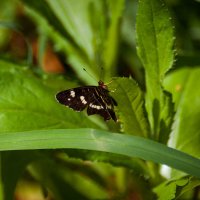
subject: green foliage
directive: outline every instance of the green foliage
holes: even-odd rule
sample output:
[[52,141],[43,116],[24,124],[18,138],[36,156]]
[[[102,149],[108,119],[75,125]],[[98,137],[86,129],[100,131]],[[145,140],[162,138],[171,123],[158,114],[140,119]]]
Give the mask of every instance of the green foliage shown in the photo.
[[173,107],[170,96],[163,90],[162,83],[166,72],[172,67],[174,55],[173,45],[174,41],[173,30],[171,22],[169,13],[166,7],[161,0],[153,0],[149,2],[148,0],[144,0],[139,2],[139,6],[138,10],[136,27],[137,41],[138,45],[137,48],[138,54],[144,66],[145,70],[146,85],[147,89],[146,98],[146,106],[152,130],[151,131],[154,139],[159,140],[159,134],[167,134],[164,129],[170,128],[173,116]]
[[200,140],[200,123],[199,125],[200,117],[200,91],[199,87],[194,87],[200,85],[199,75],[200,77],[200,71],[199,67],[193,69],[187,68],[179,70],[168,75],[166,81],[166,88],[173,94],[176,105],[176,109],[177,109],[173,127],[174,136],[173,139],[173,147],[197,157],[199,157],[200,153],[200,149],[198,145]]
[[122,13],[124,5],[125,0],[116,0],[114,4],[112,1],[108,1],[109,6],[112,16],[110,20],[110,25],[108,29],[107,38],[105,45],[105,50],[103,53],[103,58],[104,64],[103,66],[106,70],[107,71],[105,79],[106,78],[112,76],[114,72],[114,68],[113,67],[115,63],[118,46],[119,40],[119,26],[120,20]]
[[[0,128],[1,132],[8,132],[28,130],[41,129],[64,128],[76,128],[78,123],[80,127],[92,127],[96,128],[99,127],[92,122],[89,118],[83,117],[86,115],[82,113],[76,113],[69,109],[68,112],[55,101],[55,95],[56,91],[44,85],[31,71],[26,68],[23,68],[10,63],[0,62],[0,86],[2,95],[0,99],[1,121]],[[67,87],[67,80],[65,83]]]
[[52,130],[37,131],[17,132],[11,135],[8,133],[1,133],[1,146],[0,150],[17,150],[24,149],[22,150],[37,149],[50,149],[63,148],[82,149],[100,151],[114,153],[132,157],[137,157],[141,158],[145,160],[151,160],[158,163],[166,164],[194,175],[200,178],[200,161],[188,155],[178,151],[174,149],[169,148],[162,144],[149,140],[140,137],[110,133],[98,130],[92,129],[56,129]]
[[[68,62],[73,65],[73,68],[81,79],[88,83],[94,82],[88,74],[83,75],[82,70],[83,67],[93,76],[99,79],[99,73],[102,67],[104,69],[105,77],[105,81],[115,73],[113,66],[116,60],[119,33],[120,17],[121,17],[124,5],[124,0],[117,0],[114,5],[113,3],[108,4],[104,1],[80,1],[77,5],[77,2],[71,0],[69,1],[60,0],[56,1],[45,1],[40,0],[36,2],[28,1],[23,2],[29,6],[26,8],[29,15],[35,17],[36,23],[38,23],[43,32],[51,37],[52,33],[43,27],[44,23],[48,23],[58,32],[55,34],[60,34],[60,37],[66,37],[64,42],[67,43],[64,50],[68,57]],[[57,43],[57,39],[53,33],[52,38]],[[73,42],[68,43],[69,38]],[[41,17],[45,14],[45,18]],[[35,8],[33,10],[29,8]],[[40,26],[41,22],[43,26]]]
[[[16,184],[19,179],[23,174],[25,167],[27,167],[28,164],[34,160],[38,159],[40,155],[35,151],[11,151],[7,151],[9,152],[5,152],[1,153],[1,169],[3,173],[1,175],[1,180],[3,184],[3,188],[1,196],[5,197],[1,199],[13,199],[14,189],[16,188]],[[10,143],[10,141],[6,141],[9,143]],[[9,166],[8,164],[9,162]]]
[[[200,118],[199,116],[200,106],[199,101],[200,103],[200,92],[199,87],[194,87],[200,83],[199,78],[200,72],[199,68],[189,69],[191,68],[184,68],[168,75],[165,84],[167,89],[172,93],[173,93],[174,99],[176,106],[176,113],[174,121],[173,130],[172,146],[175,148],[194,156],[199,157],[200,153],[199,143],[200,139],[200,127],[199,122]],[[176,175],[177,174],[181,173],[176,171]]]
[[[10,52],[1,51],[3,59],[0,59],[0,145],[1,157],[0,198],[7,200],[11,200],[21,179],[37,181],[50,191],[55,199],[62,200],[67,199],[131,199],[134,195],[140,199],[156,199],[155,193],[158,199],[176,199],[195,196],[194,188],[199,187],[200,169],[200,151],[199,147],[200,135],[199,119],[200,109],[199,71],[200,61],[198,57],[193,61],[180,56],[178,61],[172,70],[175,55],[174,42],[175,35],[169,13],[174,9],[168,1],[169,10],[162,0],[140,0],[137,5],[130,0],[126,2],[122,0],[100,0],[70,1],[60,0],[55,1],[47,0],[21,0],[19,5],[23,7],[24,17],[29,19],[35,25],[38,36],[38,51],[33,56],[38,58],[38,64],[42,66],[46,46],[51,42],[53,50],[61,56],[67,66],[65,77],[61,75],[48,75],[34,66],[25,66],[9,61],[13,58]],[[105,123],[100,116],[87,116],[86,112],[76,112],[57,103],[54,96],[58,91],[86,84],[97,84],[92,77],[98,80],[100,75],[105,82],[112,80],[108,86],[110,93],[119,104],[115,109],[119,122],[110,121]],[[173,169],[169,179],[162,177],[159,170],[164,163]],[[129,31],[136,14],[136,46],[133,32]],[[132,74],[133,78],[120,77],[128,71]],[[5,39],[0,42],[4,46],[7,41],[5,32],[0,32]],[[126,28],[127,35],[121,34],[122,26]],[[22,22],[16,16],[16,20],[22,26],[26,24]],[[136,61],[135,48],[141,62]],[[79,79],[69,70],[69,65]],[[8,19],[13,19],[15,15],[11,14]],[[174,149],[167,147],[168,142]],[[25,36],[31,38],[24,30]],[[89,73],[83,72],[84,67]],[[12,9],[18,5],[14,3]]]
[[[154,189],[154,192],[157,193],[158,197],[158,200],[164,200],[179,199],[179,197],[181,198],[185,193],[191,190],[195,187],[200,185],[200,181],[197,179],[186,176],[187,177],[176,178],[178,179],[168,180],[166,181]],[[187,198],[189,198],[188,196]]]
[[114,87],[113,97],[117,100],[118,104],[117,109],[118,107],[118,111],[119,118],[121,121],[121,131],[124,132],[135,135],[146,137],[148,137],[149,130],[149,126],[148,121],[145,114],[144,101],[144,97],[143,93],[136,82],[132,79],[122,78],[115,78],[112,84],[113,89]]
[[176,195],[176,191],[178,187],[182,187],[186,185],[188,182],[188,178],[182,178],[184,179],[176,180],[168,181],[164,183],[161,185],[160,185],[156,188],[154,190],[158,195],[159,198],[157,199],[162,200],[168,200],[175,199]]

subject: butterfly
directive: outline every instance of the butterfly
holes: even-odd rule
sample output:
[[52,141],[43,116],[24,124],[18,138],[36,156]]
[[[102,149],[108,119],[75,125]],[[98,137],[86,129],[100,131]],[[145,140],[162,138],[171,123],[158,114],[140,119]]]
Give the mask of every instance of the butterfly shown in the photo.
[[109,90],[107,89],[107,85],[102,81],[101,80],[98,82],[98,86],[86,86],[74,88],[62,91],[56,94],[56,98],[58,102],[62,104],[71,108],[76,111],[83,111],[86,107],[87,109],[87,113],[88,115],[92,115],[97,114],[103,117],[105,121],[112,119],[116,122],[117,122],[117,118],[115,114],[114,107],[115,106],[117,106],[117,102],[114,99],[114,98],[109,95]]

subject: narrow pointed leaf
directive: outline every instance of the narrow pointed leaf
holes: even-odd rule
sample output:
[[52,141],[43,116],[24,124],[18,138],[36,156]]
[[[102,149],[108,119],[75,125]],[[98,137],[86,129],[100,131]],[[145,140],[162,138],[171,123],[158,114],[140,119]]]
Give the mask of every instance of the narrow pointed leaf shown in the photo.
[[[161,126],[161,122],[167,123],[169,117],[172,119],[173,115],[170,116],[166,113],[169,113],[167,105],[169,105],[171,101],[166,95],[162,88],[162,81],[166,72],[172,67],[174,56],[173,47],[174,41],[173,32],[173,28],[170,20],[170,16],[168,11],[162,0],[150,0],[152,1],[144,0],[140,0],[139,3],[138,10],[136,27],[137,43],[137,49],[138,55],[143,64],[145,69],[147,94],[146,97],[146,106],[151,126],[152,134],[154,134],[154,138],[158,139],[163,127]],[[163,110],[167,110],[165,114],[161,113]]]
[[112,1],[108,1],[110,10],[112,15],[111,15],[109,28],[108,29],[107,37],[105,43],[105,48],[103,56],[104,66],[107,72],[105,78],[109,78],[109,77],[113,76],[114,70],[113,71],[113,66],[115,63],[118,50],[119,36],[120,20],[122,16],[125,2],[124,0],[116,0],[114,4]]
[[39,130],[23,132],[17,132],[11,133],[9,132],[0,134],[0,151],[11,150],[18,150],[41,149],[69,148],[78,149],[83,149],[99,151],[114,153],[126,156],[135,157],[140,158],[146,160],[150,160],[157,163],[164,164],[200,178],[200,160],[182,152],[168,147],[164,145],[145,138],[121,134],[114,133],[103,131],[91,129],[56,129],[54,130]]

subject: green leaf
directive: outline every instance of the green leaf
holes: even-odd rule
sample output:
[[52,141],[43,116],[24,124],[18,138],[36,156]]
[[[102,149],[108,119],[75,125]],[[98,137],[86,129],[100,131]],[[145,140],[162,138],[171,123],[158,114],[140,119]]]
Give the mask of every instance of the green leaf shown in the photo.
[[103,1],[91,1],[89,5],[89,13],[88,11],[91,26],[93,34],[92,45],[93,43],[93,49],[95,56],[95,63],[97,67],[98,68],[99,68],[98,72],[100,72],[101,66],[102,68],[104,64],[103,61],[103,55],[102,57],[104,50],[104,42],[106,41],[108,22],[108,10],[106,2],[106,0],[101,0]]
[[[9,29],[16,29],[16,24],[13,23],[15,17],[17,4],[15,0],[8,1],[4,0],[1,0],[0,9],[1,10],[0,15],[0,20],[1,18],[0,25],[0,44],[1,48],[8,42],[10,35]],[[1,54],[3,53],[2,51]]]
[[56,129],[54,130],[46,130],[19,132],[14,132],[12,133],[8,132],[0,134],[0,151],[11,150],[45,149],[67,148],[82,149],[100,151],[114,153],[126,156],[136,157],[162,164],[165,164],[172,167],[200,178],[200,160],[191,156],[176,150],[168,147],[164,145],[145,138],[121,134],[114,133],[103,131],[91,129]]
[[107,38],[105,42],[105,48],[103,56],[104,66],[106,70],[107,73],[104,75],[109,78],[114,75],[113,74],[114,70],[113,69],[114,64],[115,64],[118,47],[119,40],[119,36],[120,20],[122,16],[124,7],[124,0],[117,0],[113,3],[112,1],[108,1],[109,6],[111,14],[110,23],[108,30]]
[[39,0],[35,2],[29,0],[24,2],[27,6],[25,9],[26,14],[32,18],[38,26],[41,34],[49,36],[54,42],[57,50],[62,51],[66,54],[67,60],[71,65],[81,79],[88,83],[95,82],[87,73],[83,73],[83,68],[86,68],[89,74],[99,80],[99,76],[101,67],[105,68],[105,78],[108,79],[114,74],[114,66],[118,48],[120,19],[122,14],[124,4],[124,0],[117,0],[115,4],[103,1],[86,0],[78,3],[72,0],[68,1],[63,0],[53,1],[49,0],[45,1]]
[[185,68],[176,71],[168,75],[165,82],[165,87],[173,94],[177,112],[176,111],[174,126],[173,124],[173,129],[172,146],[180,150],[188,153],[196,157],[200,157],[200,150],[199,146],[200,136],[200,123],[199,125],[200,117],[200,88],[198,87],[200,84],[199,75],[200,77],[200,67],[196,68]]
[[180,186],[182,187],[186,185],[187,183],[188,185],[189,179],[187,177],[186,178],[182,178],[177,180],[169,180],[163,183],[155,188],[154,191],[157,195],[158,196],[158,200],[171,200],[175,199],[177,190],[177,187]]
[[177,198],[183,197],[181,196],[183,195],[189,191],[191,191],[196,187],[200,186],[200,180],[194,177],[190,177],[189,180],[188,184],[187,184],[182,187],[180,192],[179,193],[178,195],[177,193]]
[[89,17],[87,12],[90,1],[88,0],[82,1],[77,4],[77,3],[71,0],[67,1],[63,0],[53,1],[49,0],[45,1],[39,0],[36,2],[32,2],[34,1],[32,1],[28,0],[23,2],[29,6],[29,7],[34,9],[49,21],[49,22],[58,32],[62,34],[62,36],[69,37],[65,39],[72,39],[75,44],[76,45],[89,57],[93,57],[92,42],[93,33],[92,32],[89,21]]
[[[50,189],[56,199],[64,199],[62,200],[69,199],[98,199],[96,198],[104,199],[108,199],[108,194],[106,190],[103,186],[98,184],[95,182],[97,177],[90,177],[88,172],[91,172],[90,166],[83,164],[79,166],[74,163],[66,163],[62,160],[56,159],[54,160],[47,158],[43,159],[38,162],[33,163],[29,169],[34,178]],[[88,173],[84,173],[84,168]]]
[[[159,111],[160,115],[160,121],[159,125],[155,125],[155,127],[159,127],[158,131],[159,135],[157,139],[158,139],[158,141],[163,143],[165,144],[168,142],[169,136],[171,132],[172,126],[173,121],[175,112],[174,111],[174,104],[172,101],[172,97],[171,93],[168,92],[164,90],[162,90],[161,100],[160,102],[160,106],[156,107],[157,106],[155,103],[153,109],[156,110],[158,109],[158,111],[154,112],[156,113]],[[156,102],[155,100],[154,102]]]
[[93,35],[89,21],[88,10],[90,0],[80,1],[78,3],[72,0],[64,1],[66,0],[60,0],[54,1],[48,0],[46,1],[52,11],[61,23],[64,28],[70,35],[79,47],[87,54],[88,58],[93,59],[94,56],[93,53],[92,41]]
[[1,182],[3,185],[3,189],[4,199],[7,200],[13,199],[14,192],[17,182],[22,175],[25,169],[25,168],[28,164],[29,163],[35,159],[39,158],[41,156],[35,151],[13,151],[11,152],[1,152]]
[[[166,6],[162,0],[151,0],[150,2],[147,0],[140,0],[139,3],[136,28],[137,30],[138,54],[145,68],[148,77],[153,77],[157,79],[154,81],[158,81],[158,83],[163,80],[165,74],[171,67],[173,63],[174,54],[173,49],[174,40],[173,35],[173,30],[171,22],[169,13]],[[153,82],[153,86],[156,84]]]
[[119,115],[119,119],[122,125],[121,128],[122,131],[131,134],[140,136],[147,137],[149,132],[149,126],[147,118],[145,111],[144,102],[144,97],[142,92],[138,85],[133,79],[125,78],[114,78],[112,84],[111,88],[112,87],[114,88],[114,92],[110,94],[117,100],[118,106],[116,107],[118,115]]
[[134,175],[142,175],[145,177],[150,177],[151,175],[149,169],[144,161],[136,158],[131,158],[130,160],[130,157],[117,154],[114,154],[105,152],[93,151],[88,150],[70,149],[66,149],[65,151],[67,155],[71,158],[78,158],[84,160],[88,160],[100,163],[100,162],[107,163],[111,164],[112,166],[119,167],[124,167],[132,170]]
[[[56,18],[55,18],[52,23],[51,18],[50,16],[49,18],[49,11],[53,17],[53,13],[49,10],[45,12],[47,5],[43,5],[44,1],[43,0],[40,8],[39,8],[35,5],[33,1],[29,2],[27,1],[24,3],[26,3],[31,7],[25,7],[25,11],[26,15],[32,19],[37,25],[40,29],[39,32],[42,36],[45,35],[51,39],[54,43],[54,46],[57,52],[58,51],[62,52],[67,55],[65,56],[67,57],[67,61],[74,69],[78,75],[80,79],[81,79],[88,83],[94,83],[94,79],[95,78],[97,78],[97,69],[94,64],[91,64],[91,62],[85,54],[83,50],[80,49],[80,48],[67,38],[67,34],[64,30],[65,35],[61,29],[59,32],[59,28],[55,25],[59,25],[59,20],[57,23]],[[87,69],[88,73],[83,73],[83,68]],[[40,12],[44,9],[44,11],[43,16]],[[87,75],[90,74],[94,77],[93,79],[91,76]],[[40,1],[38,0],[38,2],[42,2]],[[60,24],[61,28],[64,28],[61,26]],[[54,26],[52,24],[53,22]]]
[[172,93],[173,97],[173,101],[175,104],[175,109],[177,112],[177,109],[181,100],[182,96],[184,93],[185,85],[187,85],[188,78],[188,74],[195,72],[192,70],[195,70],[188,67],[183,67],[183,68],[173,71],[168,74],[167,75],[164,80],[164,85],[165,89],[171,93]]
[[200,185],[200,180],[194,177],[185,176],[177,179],[171,179],[164,182],[152,190],[157,194],[158,198],[159,196],[158,200],[166,200],[183,199],[190,199],[193,197],[189,196],[191,197],[184,196],[186,193],[191,191],[196,187]]
[[[0,61],[0,88],[1,92],[0,101],[0,116],[1,120],[0,127],[0,132],[11,131],[18,131],[38,129],[65,128],[89,127],[99,127],[100,124],[98,125],[91,121],[94,118],[89,118],[83,113],[78,113],[68,108],[66,108],[59,104],[55,99],[56,91],[48,87],[42,83],[42,80],[38,79],[33,73],[26,68],[19,67],[13,64]],[[66,86],[67,88],[67,81]]]
[[[146,99],[146,106],[151,126],[151,130],[154,138],[158,140],[160,134],[162,134],[162,127],[161,123],[170,126],[168,122],[173,117],[173,113],[170,117],[168,107],[171,103],[171,101],[163,90],[162,87],[162,82],[166,72],[172,67],[174,57],[173,46],[174,42],[173,31],[172,25],[170,20],[170,16],[168,11],[162,0],[140,0],[139,3],[138,10],[136,27],[137,43],[137,49],[138,55],[143,64],[145,69],[146,83],[147,92]],[[164,111],[164,109],[166,113],[160,113]]]

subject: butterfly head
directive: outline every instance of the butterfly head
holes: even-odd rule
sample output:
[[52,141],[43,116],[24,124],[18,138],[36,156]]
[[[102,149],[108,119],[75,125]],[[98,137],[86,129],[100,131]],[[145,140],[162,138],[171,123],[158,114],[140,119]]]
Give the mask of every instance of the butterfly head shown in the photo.
[[107,85],[102,81],[100,80],[98,83],[100,87],[103,87],[101,88],[107,89]]

